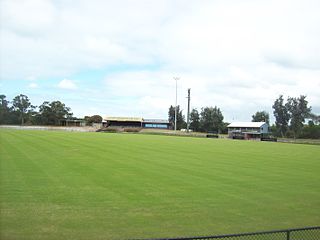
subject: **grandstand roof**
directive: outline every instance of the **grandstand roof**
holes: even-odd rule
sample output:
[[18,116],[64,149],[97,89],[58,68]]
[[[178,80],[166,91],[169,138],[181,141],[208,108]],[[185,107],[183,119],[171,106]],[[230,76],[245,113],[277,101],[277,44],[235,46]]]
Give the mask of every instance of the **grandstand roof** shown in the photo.
[[168,120],[160,119],[143,119],[143,122],[150,123],[166,123],[166,124],[170,122]]
[[267,123],[265,122],[233,122],[227,126],[228,128],[233,127],[246,128],[244,127],[251,128],[259,128],[265,124]]
[[139,117],[105,117],[104,120],[108,121],[112,121],[127,122],[142,122],[143,120],[143,118]]

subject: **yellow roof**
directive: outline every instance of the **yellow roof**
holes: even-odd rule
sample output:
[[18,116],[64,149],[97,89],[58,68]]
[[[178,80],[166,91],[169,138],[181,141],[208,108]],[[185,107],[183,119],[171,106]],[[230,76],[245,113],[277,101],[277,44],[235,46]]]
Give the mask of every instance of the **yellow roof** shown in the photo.
[[141,122],[143,121],[143,118],[139,117],[105,117],[104,120],[109,121],[119,121],[124,122],[128,121]]

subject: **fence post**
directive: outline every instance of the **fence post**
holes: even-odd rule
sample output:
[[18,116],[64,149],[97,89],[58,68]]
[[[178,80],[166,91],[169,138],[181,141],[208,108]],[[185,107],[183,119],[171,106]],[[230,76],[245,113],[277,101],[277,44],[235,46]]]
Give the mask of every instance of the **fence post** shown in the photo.
[[290,230],[289,230],[286,232],[287,240],[290,240]]

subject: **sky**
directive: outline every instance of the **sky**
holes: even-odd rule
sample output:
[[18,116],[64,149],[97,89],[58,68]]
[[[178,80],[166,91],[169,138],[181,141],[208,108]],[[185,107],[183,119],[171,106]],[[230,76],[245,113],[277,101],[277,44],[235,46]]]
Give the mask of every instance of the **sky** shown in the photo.
[[173,77],[178,77],[177,86],[177,100],[185,115],[187,111],[187,89],[191,87],[191,108],[196,108],[200,111],[202,107],[215,106],[220,108],[226,122],[239,121],[251,121],[251,116],[258,111],[267,111],[273,120],[273,102],[281,95],[295,97],[306,95],[313,112],[320,114],[320,0],[314,0],[115,0],[0,0],[0,93],[6,95],[9,101],[19,94],[26,94],[34,105],[40,106],[44,101],[60,100],[70,108],[76,117],[97,114],[103,116],[122,116],[167,119],[169,105],[175,105],[176,83]]

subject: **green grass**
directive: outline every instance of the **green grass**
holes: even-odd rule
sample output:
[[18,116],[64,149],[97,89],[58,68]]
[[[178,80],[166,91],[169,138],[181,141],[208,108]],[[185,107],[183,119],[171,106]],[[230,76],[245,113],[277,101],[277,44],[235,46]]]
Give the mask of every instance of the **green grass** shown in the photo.
[[131,134],[93,133],[74,133],[47,131],[2,130],[0,131],[1,183],[1,210],[0,239],[112,239],[185,236],[219,234],[278,229],[320,225],[320,147],[315,145],[291,144],[266,142],[240,141]]

